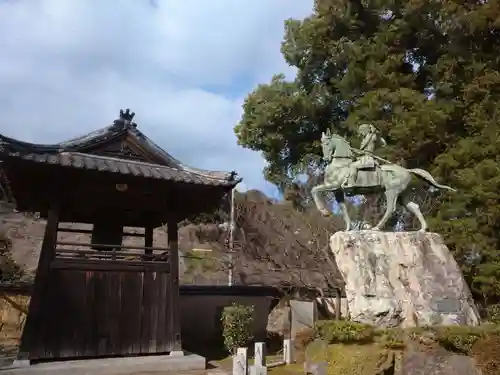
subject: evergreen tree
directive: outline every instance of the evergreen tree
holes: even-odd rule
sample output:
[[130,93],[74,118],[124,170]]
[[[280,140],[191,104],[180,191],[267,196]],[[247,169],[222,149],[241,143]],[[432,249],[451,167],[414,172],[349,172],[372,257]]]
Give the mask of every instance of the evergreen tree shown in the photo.
[[305,169],[322,167],[319,139],[322,131],[331,128],[357,143],[351,136],[355,126],[363,122],[371,123],[381,130],[389,144],[381,156],[410,168],[428,169],[440,182],[455,187],[458,193],[440,195],[427,213],[432,230],[441,233],[460,264],[476,296],[484,303],[495,302],[500,296],[500,166],[500,0],[462,1],[440,0],[316,0],[312,15],[305,20],[286,20],[282,53],[288,63],[298,69],[294,81],[287,81],[283,75],[276,75],[269,84],[260,85],[246,98],[243,116],[235,131],[241,145],[262,152],[269,164],[264,174],[271,181],[285,186]]

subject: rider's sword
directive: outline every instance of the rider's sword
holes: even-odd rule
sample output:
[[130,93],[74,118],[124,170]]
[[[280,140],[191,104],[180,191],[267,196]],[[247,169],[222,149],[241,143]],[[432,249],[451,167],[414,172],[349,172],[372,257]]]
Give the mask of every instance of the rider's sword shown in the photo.
[[359,153],[366,154],[374,158],[387,163],[392,164],[396,164],[390,161],[380,157],[368,151],[359,149],[352,147],[351,148],[352,150],[357,152]]

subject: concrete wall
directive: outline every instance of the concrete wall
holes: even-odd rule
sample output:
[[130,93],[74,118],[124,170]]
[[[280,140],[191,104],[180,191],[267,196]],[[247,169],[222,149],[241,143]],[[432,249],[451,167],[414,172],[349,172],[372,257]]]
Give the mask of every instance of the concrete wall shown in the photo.
[[298,333],[306,329],[313,329],[318,318],[317,301],[308,301],[290,300],[291,320],[291,338],[294,339]]
[[221,314],[224,307],[229,306],[233,303],[244,305],[254,305],[254,319],[253,334],[255,339],[262,341],[266,339],[266,330],[271,303],[271,298],[266,296],[223,295],[206,295],[181,295],[181,320],[183,341],[188,341],[195,340],[207,342],[215,342],[222,339],[221,322]]

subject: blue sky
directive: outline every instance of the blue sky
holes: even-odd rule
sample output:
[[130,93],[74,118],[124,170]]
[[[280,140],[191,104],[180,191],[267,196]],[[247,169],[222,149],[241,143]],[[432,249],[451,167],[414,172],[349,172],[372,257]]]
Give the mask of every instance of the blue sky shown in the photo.
[[262,170],[265,164],[260,154],[238,147],[233,128],[241,117],[243,99],[259,83],[268,82],[273,74],[282,72],[291,77],[295,72],[285,64],[280,53],[284,19],[291,18],[304,18],[312,12],[313,0],[112,0],[17,0],[0,2],[0,112],[0,133],[26,141],[38,143],[51,143],[65,140],[110,124],[117,116],[120,108],[130,107],[135,113],[139,128],[162,147],[187,164],[201,168],[221,170],[235,170],[245,179],[240,189],[253,188],[274,196],[274,188],[262,179]]

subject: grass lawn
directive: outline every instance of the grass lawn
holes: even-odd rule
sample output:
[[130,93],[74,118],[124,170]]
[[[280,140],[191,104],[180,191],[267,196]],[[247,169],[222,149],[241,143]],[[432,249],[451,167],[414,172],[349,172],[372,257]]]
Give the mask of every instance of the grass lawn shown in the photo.
[[[372,375],[377,373],[383,365],[390,357],[391,351],[386,349],[379,345],[375,344],[365,344],[361,345],[355,344],[333,344],[328,346],[326,353],[326,360],[328,367],[328,374],[343,375]],[[268,370],[270,375],[281,375],[304,374],[303,360],[304,361],[303,353],[297,353],[298,361],[294,365],[276,367]]]

